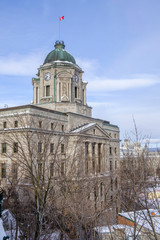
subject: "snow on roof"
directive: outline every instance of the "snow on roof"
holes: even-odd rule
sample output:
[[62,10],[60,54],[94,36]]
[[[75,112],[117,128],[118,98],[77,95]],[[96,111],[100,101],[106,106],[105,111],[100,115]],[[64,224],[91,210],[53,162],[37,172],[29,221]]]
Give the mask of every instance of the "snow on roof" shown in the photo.
[[[107,226],[96,227],[95,229],[98,233],[103,234],[107,233],[105,234],[113,233],[116,228],[116,230],[119,229],[123,229],[125,230],[125,234],[128,236],[132,236],[134,233],[134,229],[133,227],[119,224],[115,225]],[[141,234],[137,231],[136,231],[136,235]]]
[[[10,211],[10,210],[7,209],[3,211],[2,214],[2,218],[4,226],[6,230],[6,235],[10,237],[10,240],[12,235],[15,236],[16,232],[16,220],[13,215]],[[19,234],[19,229],[18,231],[18,236]]]
[[76,129],[71,131],[73,133],[77,133],[82,131],[92,126],[96,125],[96,123],[89,123],[87,124],[86,124],[77,128]]
[[135,222],[135,217],[136,219],[136,224],[141,226],[151,231],[153,231],[150,218],[151,215],[153,223],[155,230],[155,232],[158,234],[160,234],[160,212],[156,209],[149,209],[150,215],[149,217],[147,209],[143,209],[145,210],[136,211],[135,215],[134,217],[134,212],[131,212],[119,213],[119,215],[124,217],[132,221],[133,222]]
[[0,239],[3,239],[4,236],[6,236],[6,234],[3,227],[3,223],[1,219],[0,220]]

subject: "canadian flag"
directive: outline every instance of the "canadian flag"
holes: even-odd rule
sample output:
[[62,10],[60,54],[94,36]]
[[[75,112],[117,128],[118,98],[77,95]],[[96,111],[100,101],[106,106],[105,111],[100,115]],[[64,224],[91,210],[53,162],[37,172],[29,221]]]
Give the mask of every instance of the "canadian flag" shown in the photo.
[[59,18],[60,22],[62,20],[64,20],[64,16],[63,16]]

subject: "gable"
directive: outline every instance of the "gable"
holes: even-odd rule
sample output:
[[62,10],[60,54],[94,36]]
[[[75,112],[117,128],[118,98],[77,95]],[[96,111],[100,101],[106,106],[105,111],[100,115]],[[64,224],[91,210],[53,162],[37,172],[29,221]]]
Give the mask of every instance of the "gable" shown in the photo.
[[96,123],[89,123],[72,130],[72,133],[79,133],[85,135],[89,135],[95,137],[99,137],[108,138],[108,139],[110,138],[109,134],[108,134]]

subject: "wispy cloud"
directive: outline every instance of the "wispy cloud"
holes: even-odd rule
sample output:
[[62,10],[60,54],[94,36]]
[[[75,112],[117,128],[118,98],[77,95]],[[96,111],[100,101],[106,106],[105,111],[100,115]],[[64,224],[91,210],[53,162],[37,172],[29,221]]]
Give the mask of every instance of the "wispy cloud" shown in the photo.
[[99,73],[101,72],[101,68],[99,63],[95,60],[90,60],[78,59],[77,63],[81,66],[85,73],[84,76],[85,80],[90,83],[88,86],[88,90],[92,92],[101,92],[118,91],[138,88],[149,87],[160,83],[160,79],[158,76],[152,75],[139,75],[134,77],[132,76],[127,77],[129,78],[125,78],[113,79],[103,75],[104,76],[99,77]]
[[31,76],[35,75],[37,71],[37,67],[41,65],[39,64],[42,64],[44,59],[39,53],[30,53],[32,54],[24,55],[13,55],[6,57],[0,57],[0,75],[12,75]]
[[[90,83],[88,86],[88,90],[91,92],[101,92],[118,91],[130,89],[137,88],[149,87],[160,83],[160,79],[156,76],[140,76],[132,78],[132,77],[121,79],[115,79],[107,78],[107,76],[105,76],[99,77],[98,75],[100,67],[100,64],[95,60],[90,60],[78,59],[77,62],[82,68],[85,72],[84,76],[84,80],[88,81]],[[43,54],[42,54],[35,52],[24,56],[18,55],[14,55],[6,57],[0,57],[0,75],[10,75],[31,76],[35,75],[37,71],[37,67],[41,65],[43,62],[44,58]]]
[[131,79],[133,78],[123,79],[103,79],[96,77],[94,79],[90,80],[92,84],[88,87],[89,90],[93,92],[102,91],[117,91],[130,89],[137,88],[148,87],[153,85],[158,84],[160,83],[160,79],[157,79],[156,77],[149,79],[151,78],[137,78]]

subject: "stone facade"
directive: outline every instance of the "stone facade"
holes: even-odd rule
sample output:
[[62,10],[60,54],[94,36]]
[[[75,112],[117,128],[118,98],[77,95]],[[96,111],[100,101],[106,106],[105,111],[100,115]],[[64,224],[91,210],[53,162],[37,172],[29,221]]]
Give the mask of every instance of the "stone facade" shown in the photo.
[[[99,206],[102,206],[108,199],[113,207],[119,206],[118,192],[119,186],[119,180],[118,171],[120,158],[119,135],[119,130],[118,126],[110,124],[110,122],[92,117],[92,108],[87,105],[86,100],[86,89],[87,83],[82,81],[82,77],[83,71],[79,66],[71,62],[58,60],[43,64],[38,70],[37,78],[32,78],[33,90],[33,103],[29,105],[0,109],[0,186],[6,188],[9,183],[8,178],[13,170],[12,155],[16,156],[19,146],[24,145],[25,150],[25,142],[23,145],[23,132],[35,132],[39,135],[42,131],[44,136],[51,135],[48,145],[54,149],[49,156],[48,165],[48,175],[51,171],[50,167],[55,153],[55,147],[57,144],[56,152],[57,154],[56,159],[61,162],[61,174],[69,174],[72,167],[74,167],[74,171],[73,178],[78,176],[87,180],[89,178],[91,183],[96,178],[97,187],[95,192],[95,187],[93,183],[93,189],[90,193],[89,199],[93,202],[95,195],[99,198]],[[39,149],[43,148],[41,142],[38,142],[38,137],[35,137],[34,143]],[[76,161],[71,165],[71,158],[73,161],[73,148],[76,149]],[[54,168],[53,177],[58,175],[58,169]],[[7,137],[13,134],[12,138],[7,142]],[[57,145],[61,136],[63,141]],[[19,170],[17,165],[18,170],[17,175],[20,176]],[[19,135],[19,140],[14,140]],[[112,202],[115,195],[116,201]],[[21,172],[24,170],[20,166]]]

